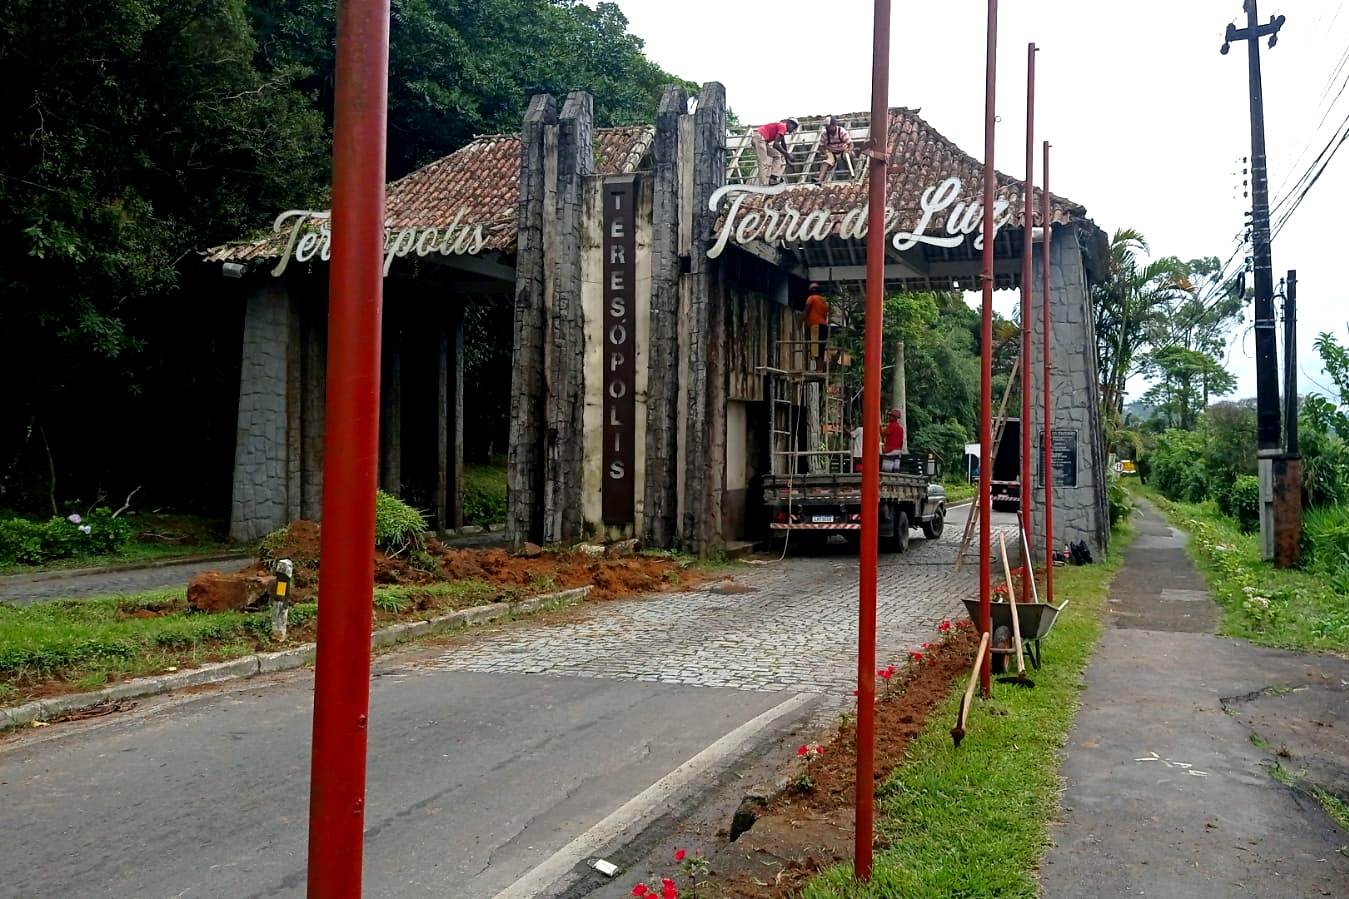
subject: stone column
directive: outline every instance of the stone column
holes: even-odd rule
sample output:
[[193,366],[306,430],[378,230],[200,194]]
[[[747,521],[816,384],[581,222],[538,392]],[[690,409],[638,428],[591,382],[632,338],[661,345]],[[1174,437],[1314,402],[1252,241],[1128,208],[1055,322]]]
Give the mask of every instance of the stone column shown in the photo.
[[546,412],[547,422],[544,485],[544,541],[549,544],[571,545],[581,539],[585,327],[581,301],[582,205],[585,180],[594,167],[593,126],[593,100],[589,93],[573,92],[567,96],[557,125],[556,185],[550,261],[553,273],[551,301],[547,314],[549,343]]
[[645,539],[652,546],[671,547],[674,542],[678,502],[676,468],[677,462],[679,387],[678,345],[680,180],[679,175],[679,124],[687,109],[687,95],[682,87],[666,87],[657,115],[653,145],[654,167],[650,319],[644,508]]
[[686,277],[687,311],[681,332],[684,378],[684,475],[681,541],[689,550],[704,555],[717,551],[722,545],[721,501],[725,482],[725,429],[724,338],[718,266],[706,256],[716,215],[707,208],[712,193],[725,182],[726,107],[724,86],[712,81],[701,88],[692,128],[691,203],[684,215],[691,221],[689,273]]
[[[1073,225],[1056,224],[1052,228],[1050,269],[1052,440],[1076,466],[1076,486],[1054,486],[1054,546],[1061,549],[1065,543],[1085,540],[1099,558],[1109,543],[1105,448],[1100,412],[1100,389],[1096,363],[1096,336],[1082,249]],[[1038,352],[1032,369],[1033,413],[1032,447],[1034,479],[1032,525],[1038,544],[1032,547],[1033,558],[1044,564],[1043,425],[1042,362]],[[1043,346],[1041,253],[1039,247],[1034,251],[1032,341],[1037,348]],[[1075,441],[1075,453],[1067,452]]]
[[545,268],[543,212],[546,183],[545,171],[547,132],[557,121],[556,100],[547,94],[533,97],[523,122],[514,314],[514,336],[508,471],[507,536],[514,548],[528,540],[542,541],[543,479],[544,392]]
[[298,464],[299,434],[291,435],[297,429],[298,409],[291,411],[297,392],[291,383],[298,354],[298,330],[294,303],[285,285],[270,279],[257,285],[247,297],[243,338],[230,529],[231,540],[253,541],[288,523],[292,490],[298,498],[300,487],[298,479],[290,480]]

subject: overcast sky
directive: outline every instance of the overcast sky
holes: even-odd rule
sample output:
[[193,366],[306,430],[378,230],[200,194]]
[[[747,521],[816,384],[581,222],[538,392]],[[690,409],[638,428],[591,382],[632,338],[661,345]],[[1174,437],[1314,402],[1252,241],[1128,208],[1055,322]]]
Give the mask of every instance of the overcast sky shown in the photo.
[[[1147,236],[1155,255],[1229,257],[1243,223],[1241,159],[1250,153],[1246,44],[1218,53],[1227,22],[1246,23],[1241,0],[1139,0],[1125,4],[1064,0],[1002,0],[999,23],[996,167],[1012,176],[1023,176],[1027,42],[1037,43],[1036,141],[1051,141],[1051,190],[1081,204],[1104,231],[1132,226]],[[723,0],[618,0],[650,57],[667,70],[696,82],[721,81],[741,122],[756,124],[790,115],[841,113],[869,109],[872,2],[840,0],[816,4],[727,2]],[[1259,13],[1288,16],[1275,49],[1262,48],[1272,203],[1277,202],[1349,118],[1349,90],[1335,99],[1349,72],[1349,0],[1263,0]],[[890,105],[916,107],[930,124],[977,158],[982,150],[986,3],[969,0],[919,4],[896,1],[892,15]],[[1349,198],[1349,148],[1342,150],[1273,244],[1276,281],[1291,267],[1299,273],[1301,392],[1319,390],[1310,379],[1326,381],[1310,342],[1323,329],[1346,336],[1344,224],[1334,222],[1335,201]],[[1239,396],[1255,395],[1253,341],[1243,325],[1229,353],[1229,365],[1239,378]],[[999,308],[1009,312],[1017,296],[1006,290],[996,295]]]

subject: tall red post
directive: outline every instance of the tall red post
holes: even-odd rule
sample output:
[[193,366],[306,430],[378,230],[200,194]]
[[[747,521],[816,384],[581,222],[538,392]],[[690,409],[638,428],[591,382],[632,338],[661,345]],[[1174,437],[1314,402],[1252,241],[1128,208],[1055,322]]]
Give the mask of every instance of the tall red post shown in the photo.
[[885,220],[889,139],[888,80],[889,70],[890,0],[875,0],[873,31],[873,70],[869,152],[868,224],[866,254],[866,291],[864,344],[862,522],[859,564],[858,699],[855,830],[855,877],[862,882],[870,879],[872,866],[874,810],[874,716],[876,669],[876,612],[879,521],[880,429],[883,297],[885,272]]
[[[978,627],[981,634],[991,632],[991,481],[993,461],[991,457],[992,369],[993,342],[992,327],[994,275],[993,263],[995,183],[994,159],[997,17],[997,0],[988,0],[986,75],[986,91],[981,280],[982,284],[980,450],[979,512],[980,516],[979,555],[979,579],[980,599]],[[980,679],[982,694],[987,698],[991,693],[991,656],[985,653]]]
[[[1034,212],[1033,189],[1034,148],[1033,144],[1034,114],[1035,62],[1036,45],[1032,41],[1028,46],[1026,136],[1026,175],[1024,185],[1024,238],[1021,289],[1021,460],[1020,517],[1028,554],[1032,538],[1032,514],[1033,482],[1031,418],[1032,412],[1032,379],[1031,374],[1034,357],[1032,353],[1031,324],[1033,317],[1032,291],[1033,279],[1032,265],[1033,255],[1032,233]],[[1022,580],[1022,602],[1032,602],[1032,579],[1028,576]]]
[[1053,559],[1054,547],[1053,484],[1051,428],[1052,422],[1051,356],[1050,267],[1051,213],[1049,187],[1049,141],[1044,141],[1043,147],[1041,213],[1043,231],[1041,248],[1042,270],[1042,331],[1043,447],[1042,463],[1044,472],[1045,540],[1046,602],[1053,603],[1054,598],[1053,586],[1054,570]]
[[373,578],[374,515],[377,471],[380,350],[385,203],[385,157],[390,0],[340,0],[337,13],[331,263],[321,548],[323,596],[318,622],[309,822],[308,891],[309,897],[360,897],[361,888]]

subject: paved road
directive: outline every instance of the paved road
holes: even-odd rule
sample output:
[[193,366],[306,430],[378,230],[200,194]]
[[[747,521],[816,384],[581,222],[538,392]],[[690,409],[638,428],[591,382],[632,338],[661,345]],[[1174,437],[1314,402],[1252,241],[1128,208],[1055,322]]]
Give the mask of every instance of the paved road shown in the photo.
[[[855,562],[828,555],[744,568],[736,580],[748,593],[713,589],[590,606],[566,622],[524,622],[459,638],[446,649],[412,649],[378,658],[372,696],[366,884],[369,896],[489,897],[542,869],[518,895],[550,895],[564,883],[580,858],[614,849],[652,822],[694,800],[741,758],[781,748],[786,730],[847,703],[855,662],[846,649],[854,636]],[[312,676],[306,671],[241,688],[151,704],[119,717],[32,731],[0,741],[0,894],[29,897],[296,896],[303,895]],[[880,608],[882,659],[929,639],[939,618],[954,614],[975,580],[948,571],[959,531],[939,544],[914,540],[909,555],[883,557]],[[676,772],[698,758],[710,759],[705,769],[681,780]],[[624,827],[623,808],[651,798],[634,812],[635,827]],[[598,837],[558,858],[570,843]]]
[[1281,785],[1267,770],[1276,764],[1339,796],[1349,791],[1349,689],[1349,662],[1331,656],[1290,653],[1212,635],[1219,613],[1185,550],[1185,534],[1167,526],[1153,507],[1145,505],[1139,533],[1111,590],[1109,627],[1086,674],[1087,686],[1064,764],[1063,820],[1051,832],[1053,843],[1042,870],[1043,894],[1051,899],[1145,896],[1203,899],[1232,896],[1305,898],[1349,895],[1349,859],[1344,855],[1346,838],[1310,795]]

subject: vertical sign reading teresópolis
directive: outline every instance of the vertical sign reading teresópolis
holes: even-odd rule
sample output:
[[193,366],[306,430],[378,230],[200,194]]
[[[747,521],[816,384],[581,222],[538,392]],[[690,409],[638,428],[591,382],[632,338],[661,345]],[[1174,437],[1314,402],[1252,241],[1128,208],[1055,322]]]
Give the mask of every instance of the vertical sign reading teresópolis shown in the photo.
[[635,177],[607,179],[602,190],[603,214],[603,385],[604,397],[602,518],[605,524],[627,524],[634,521],[635,469],[635,351],[636,345],[634,300],[635,288]]

